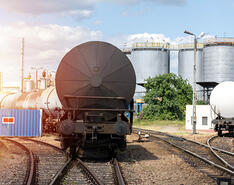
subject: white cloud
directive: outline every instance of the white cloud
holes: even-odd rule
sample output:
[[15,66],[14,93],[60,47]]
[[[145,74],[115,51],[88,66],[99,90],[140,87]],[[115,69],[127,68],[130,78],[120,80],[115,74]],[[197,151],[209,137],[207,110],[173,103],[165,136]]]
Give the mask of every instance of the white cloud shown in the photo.
[[83,42],[91,40],[98,40],[102,39],[102,33],[99,31],[95,31],[85,28],[79,27],[75,27],[61,26],[53,24],[39,25],[32,25],[24,23],[18,23],[7,26],[0,26],[0,49],[0,71],[4,71],[4,81],[15,81],[19,80],[20,74],[21,52],[21,38],[24,37],[25,39],[25,70],[29,71],[32,66],[40,67],[39,66],[50,68],[50,70],[56,70],[57,66],[64,55],[68,51],[75,46]]
[[96,20],[94,23],[94,25],[98,25],[97,26],[102,24],[102,21],[100,20]]
[[[194,37],[190,35],[182,37],[177,37],[173,40],[172,40],[170,44],[180,44],[189,43],[193,43],[194,41]],[[205,41],[216,37],[214,36],[209,34],[205,34],[202,38],[198,38],[198,42],[202,42],[201,43]]]
[[76,11],[78,10],[91,9],[95,6],[92,4],[99,1],[97,0],[87,0],[83,1],[73,0],[55,0],[57,1],[51,0],[39,0],[41,1],[35,0],[29,0],[31,1],[25,0],[12,0],[8,1],[0,0],[2,10],[3,9],[5,9],[11,11],[20,13],[39,14],[48,13]]
[[144,42],[148,41],[153,42],[170,42],[170,38],[165,36],[164,34],[154,34],[145,33],[141,34],[134,34],[130,35],[127,37],[127,41],[132,42]]
[[149,8],[143,8],[145,9],[137,10],[131,10],[127,9],[129,10],[124,10],[121,12],[121,16],[125,16],[123,17],[129,16],[133,17],[140,16],[144,16],[150,12],[152,10]]
[[93,12],[93,10],[84,9],[82,10],[73,10],[66,12],[65,12],[61,15],[65,16],[63,17],[70,16],[74,17],[79,20],[80,19],[88,18],[92,16]]
[[111,43],[114,43],[117,47],[122,48],[128,48],[133,46],[131,45],[137,42],[154,42],[169,43],[171,39],[163,34],[159,34],[153,33],[154,34],[146,33],[138,33],[140,34],[123,35],[119,35],[109,39]]
[[[174,44],[191,43],[193,42],[193,37],[186,36],[173,39],[162,34],[158,33],[143,33],[127,35],[120,35],[109,38],[105,38],[100,31],[95,31],[81,27],[71,27],[52,24],[36,25],[32,25],[24,23],[17,23],[7,26],[0,26],[0,66],[0,71],[4,71],[4,79],[10,82],[18,80],[19,81],[20,74],[21,52],[21,38],[25,36],[25,65],[26,71],[30,71],[31,66],[40,67],[45,67],[51,70],[56,70],[59,63],[65,53],[75,46],[83,42],[91,40],[104,40],[113,44],[121,49],[125,47],[131,47],[134,42],[157,42]],[[176,50],[175,52],[171,52],[171,72],[177,73],[178,57]],[[213,38],[213,36],[207,34],[203,39]]]
[[179,6],[183,5],[188,1],[186,0],[81,0],[46,0],[11,0],[7,1],[3,0],[0,0],[1,7],[0,8],[9,11],[18,13],[29,14],[33,14],[37,15],[42,14],[59,13],[66,14],[73,14],[74,12],[78,15],[82,16],[87,17],[87,15],[91,15],[96,5],[97,4],[103,2],[111,2],[117,4],[129,5],[133,5],[141,3],[149,3],[149,2],[158,4],[167,5],[172,5]]
[[[117,0],[119,1],[115,0],[113,0],[111,1],[115,3],[126,4],[132,4],[130,5],[141,3],[153,3],[165,5],[181,6],[186,4],[187,2],[187,0]],[[107,0],[102,0],[105,1],[109,1]]]
[[102,1],[100,0],[87,0],[83,1],[75,0],[26,0],[9,0],[11,1],[0,0],[1,7],[0,8],[1,9],[16,13],[25,14],[37,15],[46,14],[56,14],[64,16],[71,16],[75,18],[76,19],[88,18],[89,17],[93,14],[94,9],[97,2]]

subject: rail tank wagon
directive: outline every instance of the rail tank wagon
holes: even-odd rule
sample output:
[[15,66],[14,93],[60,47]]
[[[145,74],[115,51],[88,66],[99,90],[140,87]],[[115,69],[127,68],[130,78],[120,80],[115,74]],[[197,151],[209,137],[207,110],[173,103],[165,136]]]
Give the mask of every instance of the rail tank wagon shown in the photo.
[[218,133],[219,136],[222,136],[222,131],[227,130],[225,131],[233,132],[234,130],[234,82],[232,81],[227,81],[221,83],[214,88],[211,94],[210,99],[210,105],[216,116],[216,117],[212,122],[215,126],[214,128]]
[[42,109],[43,111],[43,130],[46,131],[56,131],[56,123],[62,115],[63,114],[62,107],[62,106],[59,100],[56,92],[55,87],[49,87],[48,89],[31,92],[22,93],[6,94],[1,94],[0,97],[0,108],[3,109]]
[[[125,54],[120,50],[109,43],[97,41],[92,41],[76,46],[67,53],[61,61],[57,70],[55,82],[56,84],[56,90],[60,101],[64,108],[65,115],[59,125],[59,130],[61,137],[61,144],[64,149],[69,147],[73,153],[79,145],[84,148],[101,147],[108,147],[112,149],[118,148],[123,149],[126,147],[126,135],[131,133],[133,113],[133,103],[132,99],[135,91],[136,81],[135,72],[131,63]],[[126,111],[130,113],[130,119],[129,121],[125,115]],[[131,108],[129,109],[129,104]]]

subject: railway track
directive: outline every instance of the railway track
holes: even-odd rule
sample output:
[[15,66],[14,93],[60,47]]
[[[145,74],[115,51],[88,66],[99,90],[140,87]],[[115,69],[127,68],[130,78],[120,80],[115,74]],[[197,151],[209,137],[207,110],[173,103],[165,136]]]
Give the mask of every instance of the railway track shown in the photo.
[[[64,165],[58,170],[56,174],[50,182],[50,185],[63,183],[61,184],[69,184],[69,182],[79,184],[95,184],[99,185],[110,184],[116,184],[123,185],[125,184],[121,171],[119,164],[116,158],[113,158],[112,161],[90,161],[86,160],[84,161],[78,158],[74,160],[73,159],[68,157],[68,153],[67,156],[68,159]],[[30,141],[50,147],[60,152],[64,153],[64,151],[57,147],[41,141],[32,139],[23,139]],[[71,173],[68,172],[70,171]]]
[[27,162],[26,171],[23,183],[23,185],[32,185],[37,184],[37,177],[36,179],[37,171],[37,160],[35,154],[27,147],[19,142],[15,141],[16,140],[4,138],[4,140],[5,140],[12,143],[22,149],[27,155]]
[[[197,164],[196,162],[196,166],[202,171],[211,177],[215,179],[224,178],[232,179],[233,183],[234,181],[234,170],[229,166],[223,162],[220,158],[227,157],[224,159],[229,165],[229,163],[233,163],[234,159],[234,154],[229,151],[228,151],[214,147],[211,146],[210,143],[214,138],[207,141],[209,144],[205,144],[190,140],[184,138],[171,135],[157,131],[153,131],[149,130],[134,128],[134,132],[137,133],[140,131],[144,133],[150,134],[150,138],[152,141],[159,140],[165,142],[170,145],[176,148],[193,156],[197,159],[206,163],[206,167],[203,163]],[[218,153],[219,157],[219,158],[212,152]]]
[[75,159],[70,158],[64,151],[57,147],[53,145],[37,140],[26,138],[21,139],[17,138],[6,138],[5,140],[12,143],[17,146],[24,150],[28,157],[27,164],[26,173],[23,183],[25,185],[43,184],[48,184],[52,185],[57,184],[97,184],[95,185],[114,184],[123,185],[125,184],[120,168],[119,164],[116,158],[110,160],[100,161]]
[[64,151],[57,147],[41,141],[31,139],[23,138],[13,138],[11,139],[7,139],[22,147],[29,151],[34,158],[29,160],[28,166],[29,165],[34,166],[34,170],[33,172],[29,171],[34,175],[28,179],[32,179],[32,183],[28,183],[28,182],[25,184],[36,184],[41,185],[48,184],[51,180],[54,175],[61,167],[67,160],[67,156],[64,152]]
[[226,137],[226,134],[225,137],[217,137],[213,140],[212,141],[212,145],[213,149],[214,147],[222,149],[226,151],[228,151],[232,153],[234,153],[234,136],[230,137]]
[[116,158],[115,158],[110,161],[104,161],[82,160],[78,158],[73,160],[71,159],[60,169],[54,177],[50,184],[50,185],[61,184],[88,184],[86,185],[92,184],[99,185],[110,184],[125,185],[125,182],[122,175],[119,164]]
[[211,151],[225,166],[233,171],[234,171],[234,153],[228,151],[224,152],[222,151],[224,150],[218,150],[213,148],[212,145],[212,141],[220,137],[217,136],[213,136],[207,140],[207,144],[209,147]]

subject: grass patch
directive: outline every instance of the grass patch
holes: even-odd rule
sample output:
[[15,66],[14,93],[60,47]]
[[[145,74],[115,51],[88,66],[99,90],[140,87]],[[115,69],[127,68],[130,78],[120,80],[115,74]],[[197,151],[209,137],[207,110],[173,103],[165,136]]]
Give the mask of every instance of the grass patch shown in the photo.
[[173,120],[154,120],[156,121],[143,120],[135,119],[133,123],[133,125],[138,126],[167,126],[180,127],[184,127],[185,125],[185,121]]
[[141,128],[143,129],[156,130],[164,132],[173,133],[179,132],[182,133],[182,132],[186,132],[185,127],[185,121],[181,121],[175,120],[176,121],[168,120],[157,120],[153,121],[145,120],[139,120],[135,119],[133,123],[133,127]]
[[[145,129],[160,131],[168,133],[179,136],[193,135],[191,134],[191,130],[186,130],[185,127],[185,121],[173,120],[175,121],[169,120],[153,120],[155,121],[143,120],[135,119],[133,123],[133,127]],[[211,135],[214,133],[208,133],[204,132],[204,134],[202,131],[198,133],[200,134],[196,134],[196,136],[202,136]],[[195,138],[195,135],[194,136]]]

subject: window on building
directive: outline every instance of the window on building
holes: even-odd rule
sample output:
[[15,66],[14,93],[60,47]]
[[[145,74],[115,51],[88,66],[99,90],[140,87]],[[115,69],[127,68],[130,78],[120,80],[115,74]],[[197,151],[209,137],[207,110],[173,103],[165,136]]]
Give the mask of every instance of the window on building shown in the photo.
[[202,117],[202,125],[208,125],[208,117]]

